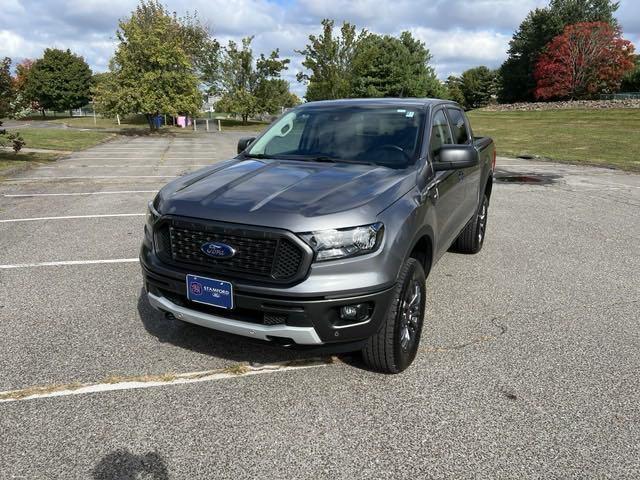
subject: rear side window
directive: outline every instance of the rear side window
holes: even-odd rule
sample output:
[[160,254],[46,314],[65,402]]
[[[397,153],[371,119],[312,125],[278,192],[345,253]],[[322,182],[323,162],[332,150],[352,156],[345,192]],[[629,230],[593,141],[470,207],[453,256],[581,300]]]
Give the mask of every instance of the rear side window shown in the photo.
[[470,139],[468,131],[463,113],[457,109],[447,109],[451,122],[451,127],[453,134],[454,139],[454,143],[459,144],[468,144]]
[[431,126],[430,143],[430,150],[431,158],[436,161],[439,160],[439,156],[440,150],[443,145],[452,144],[453,142],[448,122],[443,110],[440,110],[435,113]]

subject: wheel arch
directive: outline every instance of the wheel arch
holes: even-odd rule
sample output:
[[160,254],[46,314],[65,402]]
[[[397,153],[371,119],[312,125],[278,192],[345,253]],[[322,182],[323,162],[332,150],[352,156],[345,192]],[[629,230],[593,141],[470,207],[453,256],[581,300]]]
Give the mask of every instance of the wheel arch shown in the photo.
[[489,200],[491,199],[492,188],[493,184],[493,176],[489,175],[485,183],[485,185],[484,192]]
[[434,253],[434,243],[432,234],[428,231],[423,231],[418,234],[414,240],[407,256],[409,258],[414,258],[420,262],[423,267],[426,276],[428,276],[433,263]]

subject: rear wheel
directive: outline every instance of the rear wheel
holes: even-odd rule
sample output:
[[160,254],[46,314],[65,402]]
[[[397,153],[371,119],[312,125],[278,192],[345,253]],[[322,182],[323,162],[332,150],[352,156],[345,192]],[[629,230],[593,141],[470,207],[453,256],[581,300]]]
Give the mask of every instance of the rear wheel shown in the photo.
[[425,284],[425,275],[422,265],[415,258],[409,258],[404,264],[385,320],[379,331],[369,339],[362,352],[365,363],[374,370],[386,373],[399,373],[406,369],[414,360],[418,350],[424,317],[426,291]]
[[488,196],[484,194],[481,202],[474,216],[461,232],[454,243],[454,250],[463,253],[469,253],[474,254],[479,252],[482,248],[486,233],[489,202]]

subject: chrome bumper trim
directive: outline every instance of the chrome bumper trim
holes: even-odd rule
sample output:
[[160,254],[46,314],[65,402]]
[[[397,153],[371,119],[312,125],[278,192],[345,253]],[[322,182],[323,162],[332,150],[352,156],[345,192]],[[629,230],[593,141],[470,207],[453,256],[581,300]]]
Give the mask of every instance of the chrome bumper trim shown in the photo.
[[161,296],[148,293],[149,302],[155,309],[170,313],[180,320],[216,330],[243,336],[269,341],[274,337],[288,338],[301,345],[318,345],[323,343],[313,327],[296,327],[284,325],[278,325],[268,326],[235,320],[201,312],[182,307]]

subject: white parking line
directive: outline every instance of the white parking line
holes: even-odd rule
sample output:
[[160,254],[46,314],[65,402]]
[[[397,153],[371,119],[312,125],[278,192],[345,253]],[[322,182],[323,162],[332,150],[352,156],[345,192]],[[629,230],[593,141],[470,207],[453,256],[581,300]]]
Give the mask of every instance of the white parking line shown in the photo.
[[111,176],[105,175],[103,176],[61,176],[39,177],[26,177],[11,179],[4,182],[6,183],[10,182],[23,181],[39,181],[46,180],[81,179],[110,179],[133,178],[173,178],[177,175],[118,175],[120,176],[113,175]]
[[75,219],[94,218],[122,217],[144,216],[145,213],[132,213],[128,214],[107,214],[85,215],[55,216],[57,217],[33,217],[29,218],[7,219],[0,219],[0,223],[25,222],[36,221],[59,220]]
[[30,268],[37,267],[58,266],[81,265],[104,264],[131,263],[135,263],[140,260],[137,258],[127,258],[125,259],[116,259],[94,260],[68,261],[46,262],[35,263],[15,264],[0,265],[0,269],[11,269]]
[[96,195],[119,194],[127,194],[150,193],[156,193],[158,190],[130,190],[126,191],[108,191],[86,192],[60,193],[39,193],[17,194],[4,194],[4,197],[10,197],[14,198],[19,197],[37,197],[60,196],[73,196]]
[[[85,157],[74,157],[65,159],[64,162],[67,163],[75,161],[102,160],[106,160],[110,161],[115,160],[134,160],[141,161],[150,160],[156,158],[160,158],[160,156],[128,156],[124,157],[110,156],[87,156]],[[207,161],[205,160],[216,161],[211,155],[198,156],[194,155],[186,154],[182,156],[162,157],[163,160],[200,160]],[[230,154],[224,157],[225,159],[234,157],[236,154]]]
[[128,390],[216,381],[248,376],[325,367],[332,364],[333,358],[322,359],[315,358],[298,362],[285,362],[256,366],[243,364],[239,364],[223,369],[176,374],[113,378],[103,382],[78,384],[41,386],[0,392],[0,403],[16,401],[24,401],[45,398]]
[[178,164],[162,165],[154,165],[150,164],[144,165],[125,165],[127,164],[119,165],[110,164],[108,165],[62,165],[55,167],[40,167],[36,170],[52,170],[65,169],[88,168],[179,168],[202,167],[209,166],[213,164],[198,164],[182,165]]

